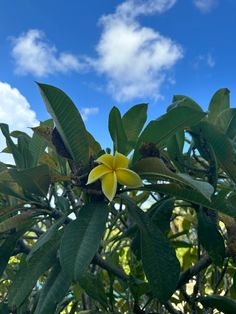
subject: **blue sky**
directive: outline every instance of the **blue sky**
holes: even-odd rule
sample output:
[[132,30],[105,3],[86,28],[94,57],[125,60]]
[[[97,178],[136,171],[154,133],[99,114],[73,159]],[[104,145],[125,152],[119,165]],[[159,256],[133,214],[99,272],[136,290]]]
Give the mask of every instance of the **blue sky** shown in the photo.
[[[69,0],[43,0],[39,1],[21,0],[0,0],[0,120],[10,125],[11,129],[20,129],[24,130],[42,120],[48,119],[48,115],[41,99],[34,81],[51,84],[63,89],[73,100],[83,115],[87,127],[104,146],[109,145],[107,126],[108,114],[113,105],[118,106],[122,113],[135,104],[143,102],[149,103],[149,120],[155,118],[164,113],[174,94],[183,94],[191,97],[206,109],[212,95],[218,88],[227,87],[231,90],[231,103],[235,105],[236,95],[236,58],[236,42],[235,38],[236,20],[236,1],[232,0],[127,0],[123,1],[107,0]],[[0,137],[0,148],[4,146],[2,137]]]

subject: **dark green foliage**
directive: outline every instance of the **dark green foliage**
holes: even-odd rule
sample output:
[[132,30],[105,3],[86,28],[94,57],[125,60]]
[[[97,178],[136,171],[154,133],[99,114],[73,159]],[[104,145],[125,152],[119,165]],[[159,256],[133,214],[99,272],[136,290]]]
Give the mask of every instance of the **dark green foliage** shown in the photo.
[[38,85],[47,109],[53,119],[42,122],[34,128],[32,136],[17,130],[10,133],[8,125],[1,123],[0,129],[6,140],[5,151],[13,156],[16,165],[0,164],[0,313],[6,314],[102,313],[175,313],[180,309],[184,313],[211,313],[212,309],[226,313],[236,313],[235,299],[236,221],[236,199],[235,195],[236,169],[235,141],[236,137],[236,108],[230,108],[229,91],[224,88],[215,93],[206,112],[192,99],[183,95],[175,95],[165,114],[147,123],[147,104],[135,105],[122,115],[117,107],[113,107],[110,113],[108,126],[114,150],[130,156],[129,167],[142,178],[144,186],[132,188],[118,184],[115,197],[110,203],[104,195],[100,181],[87,185],[89,172],[98,165],[96,159],[106,152],[87,130],[79,112],[71,100],[61,89],[45,84]]
[[89,265],[97,250],[105,230],[105,226],[107,219],[108,212],[107,205],[101,201],[96,203],[91,203],[81,208],[81,209],[76,220],[70,223],[65,230],[62,240],[60,250],[60,261],[63,269],[67,275],[69,277],[73,280],[79,280],[79,279]]
[[124,128],[120,112],[118,108],[114,107],[113,107],[110,113],[109,118],[109,131],[114,144],[114,151],[117,151],[123,154],[126,154],[128,142],[126,134]]
[[49,85],[43,84],[38,83],[38,86],[48,111],[51,115],[54,121],[58,131],[65,145],[72,157],[75,161],[87,163],[89,156],[89,147],[86,136],[86,131],[84,123],[80,114],[71,100],[63,91],[55,87]]
[[215,212],[212,210],[199,207],[199,209],[197,213],[198,221],[198,234],[199,240],[210,256],[215,264],[221,266],[222,266],[225,256],[225,249],[223,237],[221,235],[218,229],[218,223],[215,218]]

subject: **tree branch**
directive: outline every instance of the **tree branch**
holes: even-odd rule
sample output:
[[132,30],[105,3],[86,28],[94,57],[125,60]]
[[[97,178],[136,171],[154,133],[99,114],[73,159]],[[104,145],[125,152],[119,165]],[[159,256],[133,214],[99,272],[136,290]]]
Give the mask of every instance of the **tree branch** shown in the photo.
[[185,271],[181,273],[179,281],[177,288],[178,289],[182,286],[189,282],[189,280],[197,274],[202,270],[208,267],[212,262],[212,261],[209,255],[205,255],[193,266],[189,268]]
[[[209,255],[207,254],[206,254],[193,266],[189,268],[185,271],[181,273],[179,281],[177,288],[178,289],[185,284],[202,270],[208,267],[212,262],[212,261]],[[229,250],[226,250],[225,258],[230,256],[230,254]]]
[[164,303],[165,308],[169,311],[170,314],[180,314],[181,312],[177,310],[175,310],[175,309],[170,302],[165,302],[167,303]]
[[93,259],[93,263],[94,263],[103,268],[104,269],[108,270],[107,271],[112,273],[121,279],[125,281],[129,281],[131,279],[122,269],[117,267],[113,264],[103,259],[100,255],[96,254]]

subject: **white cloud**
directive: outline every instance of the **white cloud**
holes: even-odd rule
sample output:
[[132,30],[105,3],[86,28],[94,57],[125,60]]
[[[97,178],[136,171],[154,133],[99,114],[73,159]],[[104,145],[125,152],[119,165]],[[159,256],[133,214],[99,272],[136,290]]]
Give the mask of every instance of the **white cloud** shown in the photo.
[[127,0],[117,7],[116,14],[123,17],[124,18],[134,18],[140,15],[149,15],[157,13],[162,13],[168,10],[175,4],[177,0]]
[[215,60],[211,54],[209,52],[206,57],[206,61],[208,66],[212,68],[215,66]]
[[[37,120],[35,112],[31,109],[29,104],[26,98],[22,95],[18,89],[14,88],[7,83],[0,81],[0,123],[7,123],[9,126],[11,131],[16,130],[20,130],[29,133],[29,127],[35,126],[39,124]],[[5,146],[5,139],[0,130],[0,152]],[[0,154],[0,160],[7,162],[11,161],[8,154]]]
[[161,85],[169,80],[169,71],[183,55],[183,50],[180,45],[152,28],[144,27],[137,21],[138,17],[142,15],[161,14],[173,7],[177,0],[127,0],[117,6],[115,13],[103,16],[99,21],[102,28],[102,33],[99,41],[96,47],[97,54],[97,58],[92,58],[88,57],[81,59],[72,54],[64,52],[58,53],[57,48],[48,42],[43,32],[36,29],[32,29],[18,37],[12,40],[13,45],[12,54],[15,60],[16,66],[16,73],[21,74],[31,74],[40,77],[55,73],[63,73],[71,71],[80,71],[86,69],[94,70],[105,77],[107,84],[107,90],[117,101],[123,101],[138,97],[159,98]]
[[160,96],[160,90],[161,86],[168,77],[168,70],[172,68],[179,59],[183,57],[183,51],[180,45],[179,45],[169,38],[162,35],[157,31],[150,28],[141,26],[137,21],[137,17],[142,14],[146,15],[157,13],[162,13],[172,7],[176,1],[172,0],[141,0],[137,1],[131,0],[127,0],[118,6],[114,14],[103,16],[100,21],[103,28],[102,34],[96,48],[98,55],[97,59],[88,59],[91,65],[95,68],[97,72],[106,76],[108,90],[116,100],[123,101],[138,97],[151,97],[156,98]]
[[193,63],[193,67],[196,69],[197,69],[203,65],[207,66],[211,68],[215,67],[215,60],[211,53],[206,53],[208,54],[202,54],[196,57],[196,58]]
[[84,121],[86,121],[90,115],[94,115],[99,113],[99,108],[97,107],[85,107],[81,109],[80,112],[82,117]]
[[79,61],[77,57],[72,54],[64,52],[58,54],[56,47],[50,44],[47,40],[43,32],[36,29],[32,29],[16,38],[12,39],[13,48],[12,49],[12,55],[15,61],[16,65],[16,73],[21,75],[32,74],[38,77],[42,77],[57,72],[64,73],[72,71],[78,71],[83,69],[84,65]]
[[201,12],[206,13],[210,12],[213,9],[217,6],[218,2],[218,0],[194,0],[193,2],[194,4]]
[[126,0],[117,7],[115,13],[103,16],[100,20],[100,24],[102,27],[102,33],[99,41],[96,47],[97,54],[97,58],[92,58],[88,57],[81,60],[69,53],[58,53],[56,48],[48,42],[43,32],[36,29],[32,29],[18,37],[12,40],[13,45],[12,54],[15,60],[16,66],[16,73],[21,74],[32,74],[39,77],[46,76],[58,72],[63,73],[71,71],[79,71],[90,68],[95,70],[100,74],[105,76],[109,93],[118,101],[124,101],[137,97],[160,98],[160,90],[161,86],[164,82],[168,82],[168,75],[169,71],[183,55],[183,51],[182,47],[171,39],[161,34],[157,31],[151,28],[143,27],[137,20],[140,15],[160,14],[168,10],[173,7],[177,0]]

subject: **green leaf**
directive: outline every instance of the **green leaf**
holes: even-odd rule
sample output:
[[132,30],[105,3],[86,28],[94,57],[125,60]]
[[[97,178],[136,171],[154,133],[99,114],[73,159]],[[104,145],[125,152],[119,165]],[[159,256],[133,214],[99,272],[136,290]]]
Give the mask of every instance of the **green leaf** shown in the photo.
[[127,137],[125,132],[119,109],[117,107],[113,107],[109,115],[109,131],[114,144],[114,150],[119,152],[123,154],[126,154],[127,150],[127,145],[128,145],[127,141]]
[[174,135],[178,131],[196,124],[198,122],[206,115],[205,113],[195,109],[182,106],[184,107],[180,107],[174,108],[169,111],[158,119],[150,122],[141,134],[138,141],[135,152],[133,160],[135,161],[140,158],[140,154],[138,150],[142,144],[147,143],[152,143],[156,144],[159,149],[165,146],[170,137]]
[[216,309],[226,314],[235,314],[236,312],[236,302],[228,297],[216,295],[212,295],[210,296],[199,298],[199,300],[205,308],[209,308]]
[[226,135],[215,126],[205,121],[201,121],[197,126],[193,128],[193,132],[199,134],[202,140],[205,140],[207,144],[209,144],[212,148],[216,157],[222,168],[228,175],[232,180],[236,182],[236,161],[234,149],[232,143]]
[[92,156],[97,156],[102,149],[100,145],[88,131],[87,134],[87,138],[89,145],[89,155]]
[[0,192],[6,195],[16,197],[14,198],[18,198],[22,200],[26,200],[26,198],[24,196],[17,192],[13,189],[12,189],[10,185],[8,185],[5,183],[0,183]]
[[172,214],[174,207],[174,198],[166,198],[168,199],[164,199],[157,202],[153,205],[152,206],[147,213],[151,219],[154,225],[155,224],[166,236],[169,232],[170,228],[170,222],[172,215]]
[[11,154],[11,150],[7,147],[3,148],[5,149],[2,149],[1,153],[6,153]]
[[216,223],[212,221],[211,217],[207,215],[205,211],[200,207],[197,213],[198,221],[198,237],[200,242],[207,252],[215,264],[219,266],[222,266],[225,256],[225,251],[224,240],[219,231]]
[[33,167],[33,156],[29,148],[30,138],[28,135],[24,134],[18,136],[18,140],[17,145],[18,143],[18,149],[21,155],[22,155],[23,161],[23,167],[21,168],[29,168]]
[[134,148],[137,141],[139,135],[147,119],[147,109],[148,105],[146,104],[139,104],[134,106],[127,111],[122,118],[123,125],[128,141],[132,148]]
[[1,304],[0,302],[0,313],[3,314],[10,314],[10,311],[9,311],[7,303],[2,302]]
[[193,246],[193,244],[188,242],[178,240],[176,241],[171,241],[172,246],[175,248],[192,248]]
[[[236,272],[234,272],[233,277],[233,282],[230,288],[230,294],[231,298],[235,299],[236,293]],[[231,277],[232,279],[232,274]]]
[[10,134],[11,137],[18,138],[22,135],[23,135],[29,140],[32,138],[26,133],[22,131],[16,130],[14,132],[13,130]]
[[184,145],[185,135],[183,130],[178,130],[180,131],[177,131],[175,135],[174,135],[168,140],[167,144],[167,148],[168,154],[171,160],[179,171],[182,172],[184,172],[185,168],[184,167],[185,161],[183,157],[183,149]]
[[136,206],[134,202],[126,197],[122,197],[128,207],[128,211],[140,229],[141,235],[141,244],[142,260],[144,271],[148,280],[149,285],[155,297],[157,297],[160,302],[166,302],[176,290],[179,278],[180,270],[180,265],[175,252],[169,241],[158,227],[153,224],[144,214],[139,207]]
[[[30,148],[30,144],[31,144],[33,139],[27,134],[21,131],[14,131],[9,134],[9,130],[8,125],[4,124],[1,124],[0,127],[1,128],[3,133],[6,138],[7,145],[7,149],[4,150],[7,152],[12,153],[16,164],[18,168],[29,168],[33,167],[35,163],[34,162],[33,153]],[[12,141],[11,137],[13,137],[17,138],[17,145]]]
[[[29,149],[33,157],[32,167],[34,167],[38,165],[38,162],[41,156],[44,152],[48,144],[46,140],[41,136],[36,133],[38,132],[34,132],[31,140],[29,144]],[[40,122],[40,126],[38,127],[51,127],[53,126],[53,122],[51,119],[43,122]]]
[[228,108],[219,114],[217,118],[216,124],[231,140],[235,140],[236,134],[236,109],[234,108]]
[[24,302],[25,298],[29,295],[36,283],[39,277],[53,265],[56,260],[56,256],[62,232],[58,232],[53,238],[44,245],[36,252],[32,255],[31,259],[27,262],[23,264],[19,271],[17,272],[12,284],[9,289],[9,295],[8,297],[10,306],[14,307],[18,307]]
[[66,218],[66,216],[63,216],[55,222],[53,224],[45,233],[41,235],[37,242],[35,244],[31,249],[29,253],[26,258],[26,261],[29,261],[35,253],[37,251],[43,246],[44,246],[56,235],[60,226],[62,225]]
[[[86,310],[78,312],[78,314],[102,314],[102,312],[95,310]],[[119,312],[114,312],[114,314],[119,314]],[[109,314],[111,314],[110,312]]]
[[9,172],[13,179],[26,191],[43,197],[47,195],[49,186],[51,182],[51,178],[48,166],[46,165],[42,165],[29,169],[22,170],[10,169]]
[[4,163],[0,161],[0,173],[3,172],[7,171],[7,167]]
[[85,291],[90,297],[97,301],[105,308],[107,308],[108,304],[107,303],[107,295],[106,297],[104,286],[102,281],[99,275],[94,275],[88,272],[86,272],[82,274],[82,275],[79,279],[79,284]]
[[228,203],[225,199],[229,191],[223,191],[225,190],[220,191],[217,195],[213,195],[210,202],[199,193],[195,190],[188,188],[182,186],[174,183],[170,183],[168,184],[154,184],[146,185],[142,188],[140,190],[150,191],[162,193],[167,195],[174,196],[178,200],[183,200],[188,201],[191,203],[199,205],[216,210],[232,217],[236,219],[236,208],[231,205],[229,201]]
[[226,88],[221,88],[223,89],[219,89],[213,96],[210,102],[208,109],[208,119],[211,123],[215,124],[217,120],[217,116],[226,109],[228,109],[230,106],[230,91]]
[[58,209],[62,212],[66,212],[68,211],[70,207],[70,203],[69,200],[65,197],[61,195],[60,197],[60,195],[56,195],[55,198],[55,204]]
[[10,258],[14,251],[16,244],[18,240],[25,231],[25,228],[23,231],[21,230],[17,232],[16,232],[10,236],[1,244],[0,249],[0,262],[1,260],[0,267],[0,277],[1,277],[7,265]]
[[79,112],[74,104],[70,98],[61,90],[53,86],[37,83],[46,106],[48,111],[51,115],[55,122],[58,131],[66,147],[75,161],[80,162],[87,164],[89,160],[89,146],[87,138],[87,134],[85,126],[81,116]]
[[48,145],[52,145],[52,139],[53,125],[53,120],[51,119],[47,121],[51,121],[52,121],[52,124],[49,122],[50,124],[51,125],[46,125],[44,124],[36,127],[30,128],[33,130],[34,134],[36,134],[40,137],[44,139],[47,143]]
[[195,180],[190,176],[186,174],[180,173],[176,173],[170,170],[166,166],[162,159],[153,157],[147,157],[149,158],[144,158],[139,161],[136,165],[135,170],[141,177],[152,180],[165,179],[183,184],[201,193],[206,199],[211,200],[211,197],[214,191],[213,187],[208,183],[204,181]]
[[108,210],[107,205],[103,202],[97,202],[95,203],[90,203],[81,208],[81,209],[76,220],[72,222],[66,227],[64,235],[62,239],[60,250],[60,260],[62,268],[69,277],[74,280],[77,281],[86,269],[92,260],[98,248],[104,232],[108,215]]
[[[138,261],[142,260],[141,259],[141,235],[139,229],[136,232],[136,233],[132,240],[130,247],[133,252],[135,255]],[[135,226],[137,227],[136,224]]]
[[172,108],[183,107],[188,107],[199,111],[203,111],[202,109],[194,100],[187,96],[181,95],[174,95],[172,100],[172,104],[167,108],[167,111],[174,109]]
[[207,182],[193,179],[192,177],[186,174],[182,173],[178,173],[177,175],[183,179],[186,183],[185,184],[197,191],[201,193],[204,197],[210,201],[214,192],[214,189],[212,185]]
[[55,311],[58,305],[62,300],[68,291],[71,283],[70,279],[65,274],[61,269],[59,263],[57,263],[53,268],[50,273],[46,282],[40,293],[39,300],[36,308],[34,314],[44,314],[46,313],[51,314],[55,313]]
[[7,124],[1,123],[0,124],[0,128],[3,134],[6,139],[7,146],[10,150],[13,156],[15,163],[18,168],[24,168],[24,162],[23,157],[19,151],[17,146],[13,141],[10,136],[9,132],[9,128]]
[[175,253],[175,251],[168,240],[158,228],[150,228],[149,232],[141,232],[141,241],[142,261],[145,273],[147,277],[149,284],[154,295],[162,302],[166,302],[176,290],[179,278],[180,270],[180,265]]

